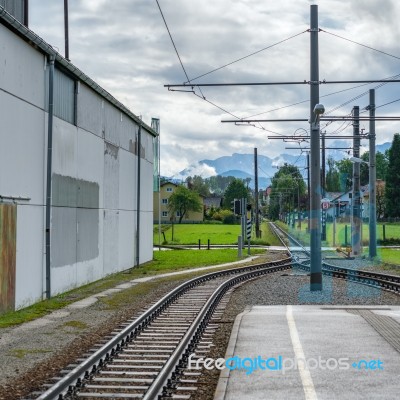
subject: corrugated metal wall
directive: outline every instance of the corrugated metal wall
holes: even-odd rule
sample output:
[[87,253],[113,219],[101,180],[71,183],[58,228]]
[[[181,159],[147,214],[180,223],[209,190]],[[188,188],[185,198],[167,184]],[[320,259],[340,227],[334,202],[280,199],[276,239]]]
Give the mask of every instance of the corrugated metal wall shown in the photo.
[[[55,68],[54,73],[54,99],[53,104],[54,108],[53,111],[55,116],[60,118],[72,124],[76,124],[75,112],[76,108],[76,98],[75,81],[57,68]],[[46,111],[48,111],[48,82],[49,68],[46,71]]]
[[23,0],[0,0],[0,6],[3,6],[6,10],[6,11],[12,15],[19,21],[24,24],[25,8],[25,1]]
[[9,310],[14,310],[15,306],[15,287],[16,265],[16,228],[17,206],[12,204],[0,204],[0,313]]

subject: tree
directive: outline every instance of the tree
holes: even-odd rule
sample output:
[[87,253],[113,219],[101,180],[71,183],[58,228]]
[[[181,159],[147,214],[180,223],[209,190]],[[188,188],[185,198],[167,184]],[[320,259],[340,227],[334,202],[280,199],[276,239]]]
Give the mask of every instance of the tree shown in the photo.
[[179,223],[181,223],[184,216],[189,216],[189,211],[200,212],[202,211],[202,206],[199,195],[183,186],[178,186],[174,192],[169,198],[168,207],[169,211],[175,214],[177,211],[179,214]]
[[229,184],[225,192],[224,199],[224,204],[223,204],[225,209],[230,209],[231,207],[231,203],[235,198],[238,199],[245,198],[247,199],[249,195],[249,192],[244,183],[242,179],[234,178]]
[[378,219],[384,217],[385,213],[386,202],[385,199],[385,182],[379,179],[379,181],[377,178],[376,185],[376,215]]
[[339,172],[340,186],[340,190],[343,191],[347,191],[351,189],[352,185],[353,163],[348,159],[343,159],[341,160],[336,162],[336,166]]
[[189,189],[205,197],[211,196],[210,195],[209,183],[200,176],[196,175],[192,177],[190,177],[190,176],[186,178],[186,182],[188,186]]
[[[387,172],[388,164],[388,159],[389,155],[387,151],[385,153],[377,152],[376,155],[376,179],[385,180]],[[369,181],[369,167],[366,163],[361,163],[360,168],[360,177],[361,185],[366,185]],[[362,155],[361,159],[364,161],[369,162],[369,152],[367,151]]]
[[284,212],[295,208],[295,204],[299,203],[300,209],[304,204],[303,199],[304,201],[305,188],[306,186],[298,167],[285,163],[274,175],[271,181],[271,199],[268,212],[270,219],[279,219],[279,212]]
[[389,150],[389,156],[387,172],[386,179],[385,191],[386,205],[386,215],[390,217],[400,217],[400,134],[396,133],[393,138],[392,146]]
[[340,178],[339,173],[335,165],[335,161],[332,157],[328,157],[327,163],[328,165],[328,171],[326,175],[326,188],[325,188],[327,192],[339,192],[340,190]]
[[223,195],[227,188],[230,182],[235,179],[234,177],[230,176],[226,177],[219,175],[215,176],[212,176],[208,178],[204,179],[209,188],[211,192],[212,192],[218,195]]

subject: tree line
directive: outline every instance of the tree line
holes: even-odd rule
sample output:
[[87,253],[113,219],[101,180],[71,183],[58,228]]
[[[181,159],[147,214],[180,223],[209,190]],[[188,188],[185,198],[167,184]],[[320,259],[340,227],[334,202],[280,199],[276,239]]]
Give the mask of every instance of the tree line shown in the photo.
[[[213,195],[222,197],[223,201],[220,207],[213,207],[205,212],[205,218],[218,220],[227,223],[231,223],[235,221],[232,209],[232,201],[236,198],[246,198],[250,204],[254,204],[254,194],[248,186],[252,178],[241,179],[230,176],[226,177],[218,175],[206,178],[197,175],[187,177],[184,183],[178,187],[169,200],[169,211],[180,213],[179,222],[192,211],[202,211],[200,196],[209,197]],[[264,196],[259,192],[259,202],[262,213],[273,220],[278,219],[281,212],[302,211],[307,209],[308,196],[306,183],[298,167],[285,163],[274,175],[271,180],[269,204],[264,203]],[[400,133],[395,133],[391,147],[383,153],[376,152],[376,176],[377,180],[376,195],[377,217],[400,217]],[[352,186],[353,163],[348,159],[337,161],[330,157],[327,161],[327,170],[325,178],[325,191],[340,193],[350,191]],[[369,181],[369,166],[363,162],[360,166],[360,182],[362,186],[367,185]],[[360,159],[369,163],[369,152],[365,152]]]

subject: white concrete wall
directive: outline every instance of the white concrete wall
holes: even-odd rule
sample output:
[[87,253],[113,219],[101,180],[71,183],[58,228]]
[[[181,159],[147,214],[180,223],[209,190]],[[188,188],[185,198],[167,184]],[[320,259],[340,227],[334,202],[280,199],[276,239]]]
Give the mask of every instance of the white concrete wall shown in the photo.
[[4,26],[0,25],[1,50],[0,57],[0,196],[30,197],[30,201],[19,201],[17,208],[17,245],[15,295],[15,301],[16,307],[22,307],[42,299],[43,291],[44,215],[44,164],[46,144],[44,111],[45,75],[45,57],[10,32]]
[[[137,199],[137,150],[138,124],[82,82],[78,84],[76,126],[54,116],[53,126],[53,166],[52,175],[53,191],[51,258],[51,288],[52,296],[101,278],[108,274],[133,267],[135,262]],[[46,57],[0,24],[0,122],[0,195],[30,197],[29,201],[19,202],[17,212],[16,308],[20,308],[41,300],[45,293],[45,204],[47,141],[46,84]],[[152,260],[152,189],[153,157],[152,136],[142,128],[141,186],[140,263]]]

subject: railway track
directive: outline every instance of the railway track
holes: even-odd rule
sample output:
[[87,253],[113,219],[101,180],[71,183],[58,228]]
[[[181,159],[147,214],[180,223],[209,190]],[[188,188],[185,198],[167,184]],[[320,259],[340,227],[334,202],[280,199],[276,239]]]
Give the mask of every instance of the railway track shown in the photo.
[[[190,354],[193,360],[206,356],[213,345],[213,336],[218,326],[220,316],[232,290],[243,283],[269,273],[277,272],[295,267],[305,271],[309,270],[309,252],[295,239],[271,222],[271,227],[287,250],[287,256],[278,261],[211,273],[191,280],[177,287],[138,317],[128,321],[103,342],[96,347],[76,364],[69,367],[62,377],[57,378],[55,384],[50,384],[40,393],[35,393],[34,398],[43,400],[54,399],[75,399],[79,398],[92,399],[141,399],[148,400],[175,399],[187,400],[196,391],[201,372],[187,368]],[[322,270],[324,274],[338,278],[345,279],[399,293],[400,289],[400,277],[334,266],[324,262]]]
[[[322,263],[322,273],[325,275],[356,282],[390,291],[400,295],[400,276],[385,274],[369,271],[364,271],[355,269],[335,266],[324,261]],[[271,229],[273,230],[281,242],[287,249],[287,250],[291,255],[294,262],[293,265],[296,267],[306,271],[310,271],[310,252],[297,240],[289,234],[280,228],[275,223],[270,222]]]
[[67,369],[62,377],[56,378],[55,384],[48,384],[42,392],[33,394],[32,398],[44,400],[55,399],[102,399],[106,398],[119,399],[189,399],[191,393],[196,390],[196,383],[200,372],[188,369],[188,359],[190,354],[205,355],[212,346],[212,336],[218,325],[218,319],[229,294],[233,288],[247,281],[263,275],[288,269],[292,266],[291,257],[285,257],[278,261],[211,273],[193,279],[177,287],[134,320],[128,321],[108,339],[94,348],[92,352]]

